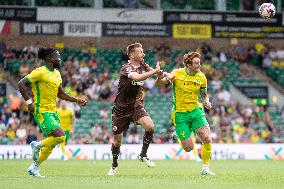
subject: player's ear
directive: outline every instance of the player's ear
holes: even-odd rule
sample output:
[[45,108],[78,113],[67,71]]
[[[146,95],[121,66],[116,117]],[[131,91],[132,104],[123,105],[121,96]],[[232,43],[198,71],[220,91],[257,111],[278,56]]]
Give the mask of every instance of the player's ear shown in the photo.
[[132,57],[132,53],[130,53],[126,55],[130,58],[129,59]]

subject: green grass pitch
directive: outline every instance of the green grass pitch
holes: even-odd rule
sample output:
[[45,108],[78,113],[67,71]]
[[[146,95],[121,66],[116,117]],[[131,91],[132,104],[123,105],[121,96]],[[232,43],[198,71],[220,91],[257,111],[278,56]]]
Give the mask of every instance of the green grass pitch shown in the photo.
[[71,161],[49,160],[43,163],[41,167],[41,173],[47,178],[35,178],[26,174],[26,169],[30,164],[32,160],[0,160],[0,189],[15,189],[19,188],[26,189],[74,189],[72,188],[85,189],[89,188],[96,189],[113,189],[117,188],[128,189],[138,189],[142,188],[151,189],[180,189],[185,188],[192,189],[196,188],[211,189],[284,189],[284,161],[240,161],[236,160],[230,161],[211,161],[211,170],[216,173],[216,177],[203,177],[199,175],[202,164],[192,161],[162,160],[154,162],[158,165],[154,168],[148,168],[141,162],[133,160],[131,161],[119,161],[119,169],[117,175],[110,177],[106,175],[110,167],[111,161]]

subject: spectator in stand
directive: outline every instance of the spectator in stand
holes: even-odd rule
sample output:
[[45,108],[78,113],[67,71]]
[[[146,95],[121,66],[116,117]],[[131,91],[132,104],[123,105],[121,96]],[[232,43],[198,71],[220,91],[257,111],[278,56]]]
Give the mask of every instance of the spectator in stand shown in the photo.
[[272,60],[269,54],[269,52],[265,52],[264,55],[262,65],[263,68],[268,68],[272,66]]
[[109,81],[105,81],[103,84],[99,94],[99,100],[102,101],[108,101],[112,94],[111,87],[111,83]]
[[99,118],[105,119],[109,119],[110,118],[109,114],[109,110],[108,107],[104,107],[104,108],[100,110],[99,114]]
[[9,96],[11,103],[11,107],[9,108],[13,111],[11,112],[15,112],[18,118],[20,116],[21,104],[21,100],[17,95],[17,93],[14,93]]
[[8,124],[6,132],[6,135],[9,139],[11,144],[13,144],[14,139],[15,137],[15,135],[16,131],[15,133],[16,129],[15,126],[11,124]]
[[1,117],[1,122],[6,128],[7,124],[8,126],[9,116],[8,119],[6,114],[2,114]]
[[247,57],[247,50],[245,46],[241,44],[236,44],[238,45],[234,46],[233,50],[233,54],[235,59],[236,60],[241,63],[246,63]]
[[218,53],[217,54],[218,60],[222,63],[227,62],[229,57],[229,56],[226,51],[224,47],[221,47]]
[[217,94],[217,101],[219,105],[223,105],[227,106],[230,102],[231,98],[231,94],[226,90],[225,90],[223,86],[221,89]]
[[0,40],[0,54],[3,54],[6,50],[7,47],[6,46],[5,42],[2,40]]
[[218,75],[214,75],[216,76],[213,76],[213,80],[211,82],[213,92],[216,93],[216,92],[221,90],[223,82],[221,81],[219,76]]
[[25,62],[21,64],[20,68],[19,72],[20,70],[20,75],[21,77],[25,77],[29,72],[30,71],[29,66],[27,62]]
[[26,140],[26,144],[29,144],[33,141],[37,141],[37,135],[35,134],[34,133],[31,128],[30,130],[29,128]]
[[238,71],[240,77],[243,78],[247,78],[254,77],[255,74],[251,67],[248,66],[248,64],[242,64],[240,67],[239,73]]
[[202,56],[204,59],[205,60],[211,61],[212,59],[212,49],[207,43],[203,43],[201,47]]
[[224,136],[228,136],[230,133],[230,125],[228,116],[226,112],[221,112],[220,119],[219,127],[220,129],[220,135],[224,137]]
[[26,144],[27,136],[27,132],[25,128],[21,127],[17,128],[16,132],[16,136],[17,140],[16,143],[19,144]]
[[112,142],[112,134],[109,130],[106,124],[104,123],[102,126],[103,135],[102,140],[103,143],[106,144],[111,144]]
[[209,63],[208,60],[204,60],[204,62],[201,68],[201,71],[205,73],[204,74],[208,77],[207,78],[211,80],[212,74],[213,76],[213,71],[214,71],[212,67]]
[[249,127],[245,127],[244,133],[241,135],[241,143],[251,143],[251,139],[250,141],[252,133],[251,131],[251,128]]
[[149,78],[144,81],[145,83],[146,90],[147,88],[148,90],[151,94],[157,94],[159,93],[159,89],[156,87],[155,83],[155,79],[151,77],[152,78]]
[[138,135],[137,127],[132,127],[128,133],[127,139],[127,143],[130,144],[137,144],[141,143],[141,142]]
[[91,130],[91,133],[94,143],[102,143],[102,137],[103,133],[102,129],[99,125],[98,123],[94,123],[94,125]]
[[92,55],[89,61],[88,65],[91,69],[91,72],[95,72],[95,70],[96,70],[98,66],[96,61],[95,60],[93,56]]
[[6,125],[3,120],[5,119],[5,115],[2,115],[0,121],[0,133],[4,133],[6,129]]
[[18,118],[16,113],[14,113],[16,112],[12,113],[12,117],[9,118],[8,125],[12,125],[14,129],[15,128],[19,128],[20,126],[20,122],[19,118]]
[[126,62],[130,59],[129,58],[127,54],[125,49],[121,54],[121,60],[122,62]]

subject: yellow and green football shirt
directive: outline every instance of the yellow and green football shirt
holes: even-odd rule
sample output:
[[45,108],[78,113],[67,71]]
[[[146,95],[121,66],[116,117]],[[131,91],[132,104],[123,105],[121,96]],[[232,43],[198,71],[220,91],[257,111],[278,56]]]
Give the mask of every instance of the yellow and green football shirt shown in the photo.
[[57,108],[56,107],[56,100],[59,86],[61,85],[62,81],[62,79],[60,73],[57,69],[51,70],[46,67],[47,66],[43,66],[33,70],[33,71],[25,77],[29,80],[28,81],[32,84],[32,91],[34,96],[35,106],[35,113],[40,114],[38,113],[43,113],[48,112],[52,113],[56,112]]
[[66,130],[70,131],[72,128],[72,124],[74,117],[74,115],[72,109],[68,108],[64,109],[60,108],[58,108],[57,112],[59,116],[60,120],[61,126],[63,129],[63,130],[67,131]]
[[190,74],[186,68],[179,68],[181,69],[176,69],[172,71],[172,75],[174,75],[173,86],[173,112],[185,112],[194,110],[197,107],[203,107],[201,103],[198,102],[198,94],[201,89],[206,89],[207,87],[207,80],[204,74],[200,71],[198,72],[194,75],[190,75]]

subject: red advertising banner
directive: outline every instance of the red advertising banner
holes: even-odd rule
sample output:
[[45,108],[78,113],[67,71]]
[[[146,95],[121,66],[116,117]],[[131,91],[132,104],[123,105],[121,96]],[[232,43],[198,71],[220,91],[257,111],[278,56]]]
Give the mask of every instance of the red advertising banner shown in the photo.
[[0,34],[4,34],[7,35],[11,33],[11,21],[4,20],[0,20]]

